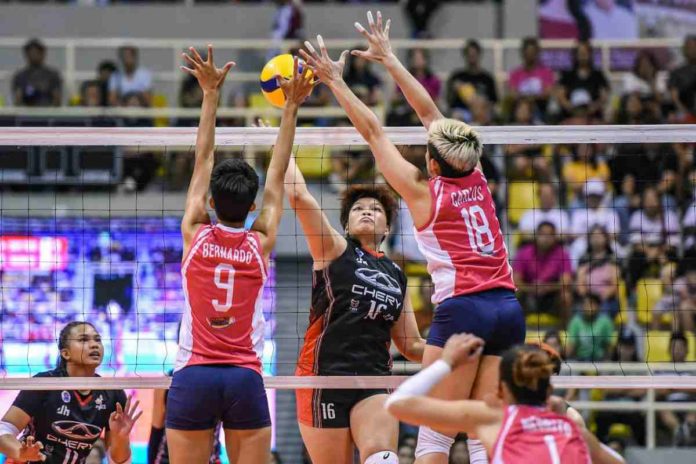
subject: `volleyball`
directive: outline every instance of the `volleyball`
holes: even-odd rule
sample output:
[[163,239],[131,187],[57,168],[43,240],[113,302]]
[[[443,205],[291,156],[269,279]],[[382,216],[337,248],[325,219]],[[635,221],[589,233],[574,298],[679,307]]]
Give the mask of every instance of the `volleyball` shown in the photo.
[[[263,94],[269,103],[278,108],[283,108],[286,100],[284,93],[277,81],[276,76],[280,76],[287,79],[291,78],[293,74],[294,58],[292,54],[284,54],[276,56],[267,62],[260,74],[260,83]],[[299,59],[299,64],[298,72],[302,74],[305,64],[303,60]],[[311,70],[308,74],[311,76]]]

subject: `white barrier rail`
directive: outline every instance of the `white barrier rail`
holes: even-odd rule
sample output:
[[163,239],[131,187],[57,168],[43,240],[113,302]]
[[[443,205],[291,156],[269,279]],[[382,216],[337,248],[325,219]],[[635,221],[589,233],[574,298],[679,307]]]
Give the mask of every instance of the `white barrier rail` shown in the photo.
[[[661,143],[696,142],[696,125],[627,125],[621,126],[600,125],[596,126],[490,126],[477,128],[485,144],[596,143]],[[0,127],[0,145],[11,146],[191,146],[195,144],[196,127],[176,128],[96,128],[74,127]],[[365,141],[353,127],[312,128],[299,127],[296,134],[295,144],[302,146],[345,145],[365,145]],[[221,146],[274,145],[278,128],[238,127],[234,128],[224,127],[216,130],[216,145]],[[426,141],[426,130],[421,127],[386,127],[385,132],[396,145],[424,145]]]

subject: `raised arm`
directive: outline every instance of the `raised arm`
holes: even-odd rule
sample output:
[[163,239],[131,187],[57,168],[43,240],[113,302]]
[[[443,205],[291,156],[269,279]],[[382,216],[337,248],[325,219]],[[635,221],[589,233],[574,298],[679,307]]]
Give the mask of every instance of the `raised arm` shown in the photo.
[[391,330],[391,336],[392,340],[399,351],[407,360],[414,362],[422,362],[422,359],[425,346],[425,341],[421,336],[417,324],[410,296],[407,291],[403,305],[403,310],[401,315]]
[[367,60],[383,64],[403,93],[411,107],[415,110],[426,130],[434,120],[444,117],[430,95],[420,82],[411,74],[392,51],[389,36],[391,19],[384,26],[381,11],[377,11],[377,21],[375,22],[371,11],[368,11],[367,16],[369,31],[356,21],[355,28],[368,40],[369,46],[367,51],[353,50],[352,55],[361,57]]
[[376,116],[350,89],[342,78],[343,69],[348,51],[344,51],[338,61],[331,61],[321,36],[317,36],[321,53],[317,53],[310,42],[305,42],[308,51],[299,51],[311,66],[321,81],[329,87],[355,127],[369,145],[376,160],[377,167],[389,183],[405,200],[411,210],[425,208],[429,216],[430,202],[430,194],[428,184],[419,170],[405,159],[385,134],[380,122]]
[[307,240],[308,246],[314,262],[314,270],[321,270],[345,251],[348,242],[339,232],[335,230],[322,210],[319,204],[309,191],[303,176],[292,157],[291,158],[285,176],[285,191],[290,205],[295,211]]
[[483,348],[483,341],[469,334],[458,334],[449,339],[443,351],[442,358],[406,381],[390,396],[385,405],[389,412],[402,421],[413,424],[426,426],[447,432],[459,432],[476,433],[480,427],[489,427],[502,421],[502,409],[492,407],[481,401],[450,401],[431,398],[426,396],[432,389],[451,373],[456,366],[477,359]]
[[116,403],[116,410],[111,413],[109,419],[109,429],[105,434],[105,442],[109,457],[109,462],[123,463],[128,462],[131,458],[130,434],[135,424],[144,411],[138,410],[139,401],[132,402],[132,397],[129,396],[125,402],[125,406],[122,406],[120,402]]
[[286,103],[284,108],[278,135],[266,176],[261,210],[251,229],[260,233],[265,257],[269,256],[275,245],[278,227],[283,209],[284,178],[288,167],[295,135],[298,110],[300,105],[310,94],[315,84],[309,74],[309,67],[305,66],[303,73],[299,74],[299,63],[296,57],[294,63],[293,77],[288,80],[278,77],[280,85],[286,97]]
[[196,77],[203,92],[203,100],[196,141],[194,168],[186,199],[184,215],[181,224],[181,228],[184,245],[184,252],[182,256],[186,256],[192,240],[201,225],[210,223],[210,218],[207,211],[206,206],[211,175],[214,163],[215,127],[217,107],[220,96],[220,90],[229,71],[236,64],[230,61],[222,68],[217,68],[213,61],[213,50],[212,45],[208,45],[208,55],[205,62],[194,47],[189,47],[189,54],[182,54],[190,67],[181,66],[182,70]]

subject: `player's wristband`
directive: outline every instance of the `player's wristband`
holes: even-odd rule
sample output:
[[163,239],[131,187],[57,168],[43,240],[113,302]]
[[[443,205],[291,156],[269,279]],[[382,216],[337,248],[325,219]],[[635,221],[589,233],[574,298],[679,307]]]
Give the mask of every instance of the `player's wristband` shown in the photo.
[[451,366],[443,360],[439,360],[428,367],[410,378],[400,385],[394,393],[390,395],[384,406],[387,407],[399,400],[417,396],[425,395],[443,379],[452,372]]
[[0,421],[0,436],[5,435],[13,435],[11,436],[16,437],[19,435],[20,431],[15,425],[9,422],[4,421]]

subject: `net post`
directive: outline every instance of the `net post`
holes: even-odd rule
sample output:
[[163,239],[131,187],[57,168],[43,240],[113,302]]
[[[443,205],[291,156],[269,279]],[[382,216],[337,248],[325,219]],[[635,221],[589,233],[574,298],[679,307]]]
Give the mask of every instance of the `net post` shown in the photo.
[[651,450],[655,448],[656,444],[656,407],[655,403],[656,397],[656,391],[654,387],[647,390],[647,402],[646,406],[647,408],[645,422],[646,420],[646,447]]

